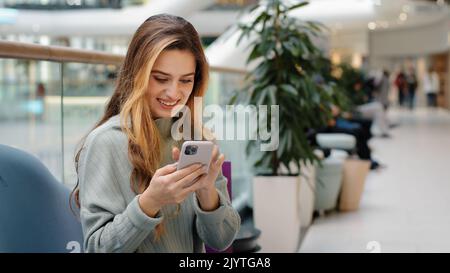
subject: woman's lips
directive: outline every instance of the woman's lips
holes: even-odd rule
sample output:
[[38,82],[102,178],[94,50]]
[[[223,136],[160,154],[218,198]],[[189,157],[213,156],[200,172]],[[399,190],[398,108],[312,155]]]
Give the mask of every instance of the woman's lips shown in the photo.
[[161,108],[169,110],[175,107],[179,101],[179,100],[174,101],[170,101],[164,100],[158,98],[157,101],[158,101],[160,106],[161,106]]

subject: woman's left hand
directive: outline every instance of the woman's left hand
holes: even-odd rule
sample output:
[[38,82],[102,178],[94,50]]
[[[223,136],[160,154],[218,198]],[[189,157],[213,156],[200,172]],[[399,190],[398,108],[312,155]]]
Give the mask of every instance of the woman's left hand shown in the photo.
[[[222,168],[223,163],[225,159],[224,155],[220,153],[217,145],[214,145],[212,155],[212,159],[209,166],[208,172],[200,176],[197,180],[192,182],[197,185],[196,194],[201,207],[203,210],[208,211],[215,210],[219,205],[219,197],[215,186],[215,182]],[[175,147],[172,150],[172,156],[175,161],[178,161],[180,153],[180,150]]]
[[[209,166],[208,172],[198,178],[195,182],[198,186],[197,190],[200,191],[211,190],[215,190],[215,182],[221,170],[223,163],[225,159],[224,154],[219,153],[218,145],[214,145],[211,162]],[[180,151],[176,146],[172,150],[172,156],[175,161],[179,161]]]

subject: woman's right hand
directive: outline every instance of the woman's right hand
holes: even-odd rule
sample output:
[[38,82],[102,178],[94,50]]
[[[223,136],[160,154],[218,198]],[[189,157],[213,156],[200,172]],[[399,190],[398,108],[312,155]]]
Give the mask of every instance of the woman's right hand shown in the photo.
[[158,213],[162,206],[170,204],[178,204],[184,201],[189,194],[197,190],[198,186],[192,182],[202,175],[206,173],[207,170],[200,164],[195,164],[177,171],[176,164],[169,164],[157,170],[154,175],[149,185],[139,198],[139,204],[141,208],[148,216],[153,217]]

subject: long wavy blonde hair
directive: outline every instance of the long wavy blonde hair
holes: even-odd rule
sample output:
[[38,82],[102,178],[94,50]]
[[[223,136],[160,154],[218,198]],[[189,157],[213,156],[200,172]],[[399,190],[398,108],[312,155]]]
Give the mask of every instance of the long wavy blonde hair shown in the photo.
[[[130,178],[130,186],[136,194],[141,193],[147,188],[156,170],[160,167],[161,157],[161,136],[152,117],[147,90],[152,68],[161,51],[174,49],[190,51],[195,56],[196,66],[193,89],[186,104],[191,112],[192,125],[194,121],[194,97],[202,97],[207,89],[209,67],[197,32],[191,24],[183,18],[166,14],[161,14],[150,17],[138,28],[131,41],[117,80],[115,90],[106,107],[104,115],[92,130],[100,126],[113,116],[120,114],[121,127],[128,137],[128,156],[133,168]],[[79,208],[80,207],[79,192],[79,186],[78,182],[71,194]],[[82,144],[75,157],[75,165],[78,173],[79,157],[83,146]],[[156,229],[156,238],[160,237],[164,230],[161,224]],[[131,122],[129,127],[127,121]],[[81,143],[84,144],[85,137]]]

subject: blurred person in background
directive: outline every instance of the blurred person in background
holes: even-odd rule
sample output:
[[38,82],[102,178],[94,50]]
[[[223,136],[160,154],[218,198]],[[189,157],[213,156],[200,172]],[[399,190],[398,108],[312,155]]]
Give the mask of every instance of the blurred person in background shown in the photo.
[[417,78],[415,72],[415,70],[412,66],[408,71],[407,75],[406,76],[407,94],[408,98],[408,105],[410,110],[414,109],[415,103],[415,97],[416,91],[418,84]]
[[403,70],[404,69],[400,70],[396,77],[395,82],[395,86],[397,87],[398,93],[398,104],[399,106],[403,106],[407,97],[408,89],[406,80],[406,76]]
[[359,118],[356,117],[352,118],[348,116],[348,113],[342,113],[340,108],[335,105],[331,106],[333,118],[328,121],[328,126],[318,130],[317,133],[339,133],[348,134],[354,136],[356,140],[356,149],[355,151],[359,158],[363,160],[369,160],[371,164],[370,167],[371,170],[375,170],[386,166],[381,164],[377,160],[373,159],[371,149],[368,144],[369,141],[372,137],[371,131],[372,121],[371,119]]
[[[359,117],[373,120],[373,124],[372,129],[374,133],[378,136],[385,137],[390,137],[389,130],[389,126],[387,118],[383,104],[380,101],[375,99],[377,92],[376,90],[378,85],[375,77],[369,77],[365,82],[362,88],[361,92],[365,93],[364,100],[360,104],[356,106],[353,117]],[[359,88],[355,85],[355,89]]]
[[388,70],[384,69],[380,80],[377,86],[377,99],[383,106],[385,111],[388,109],[389,105],[389,97],[390,83],[390,79],[389,81],[390,74]]
[[38,120],[42,121],[44,117],[45,113],[45,100],[46,90],[45,85],[41,82],[40,81],[37,85],[36,90],[36,103],[34,107],[34,111],[36,116]]
[[437,95],[439,91],[439,77],[432,67],[430,67],[423,77],[423,88],[425,93],[427,97],[427,106],[432,107],[436,107],[437,105]]

